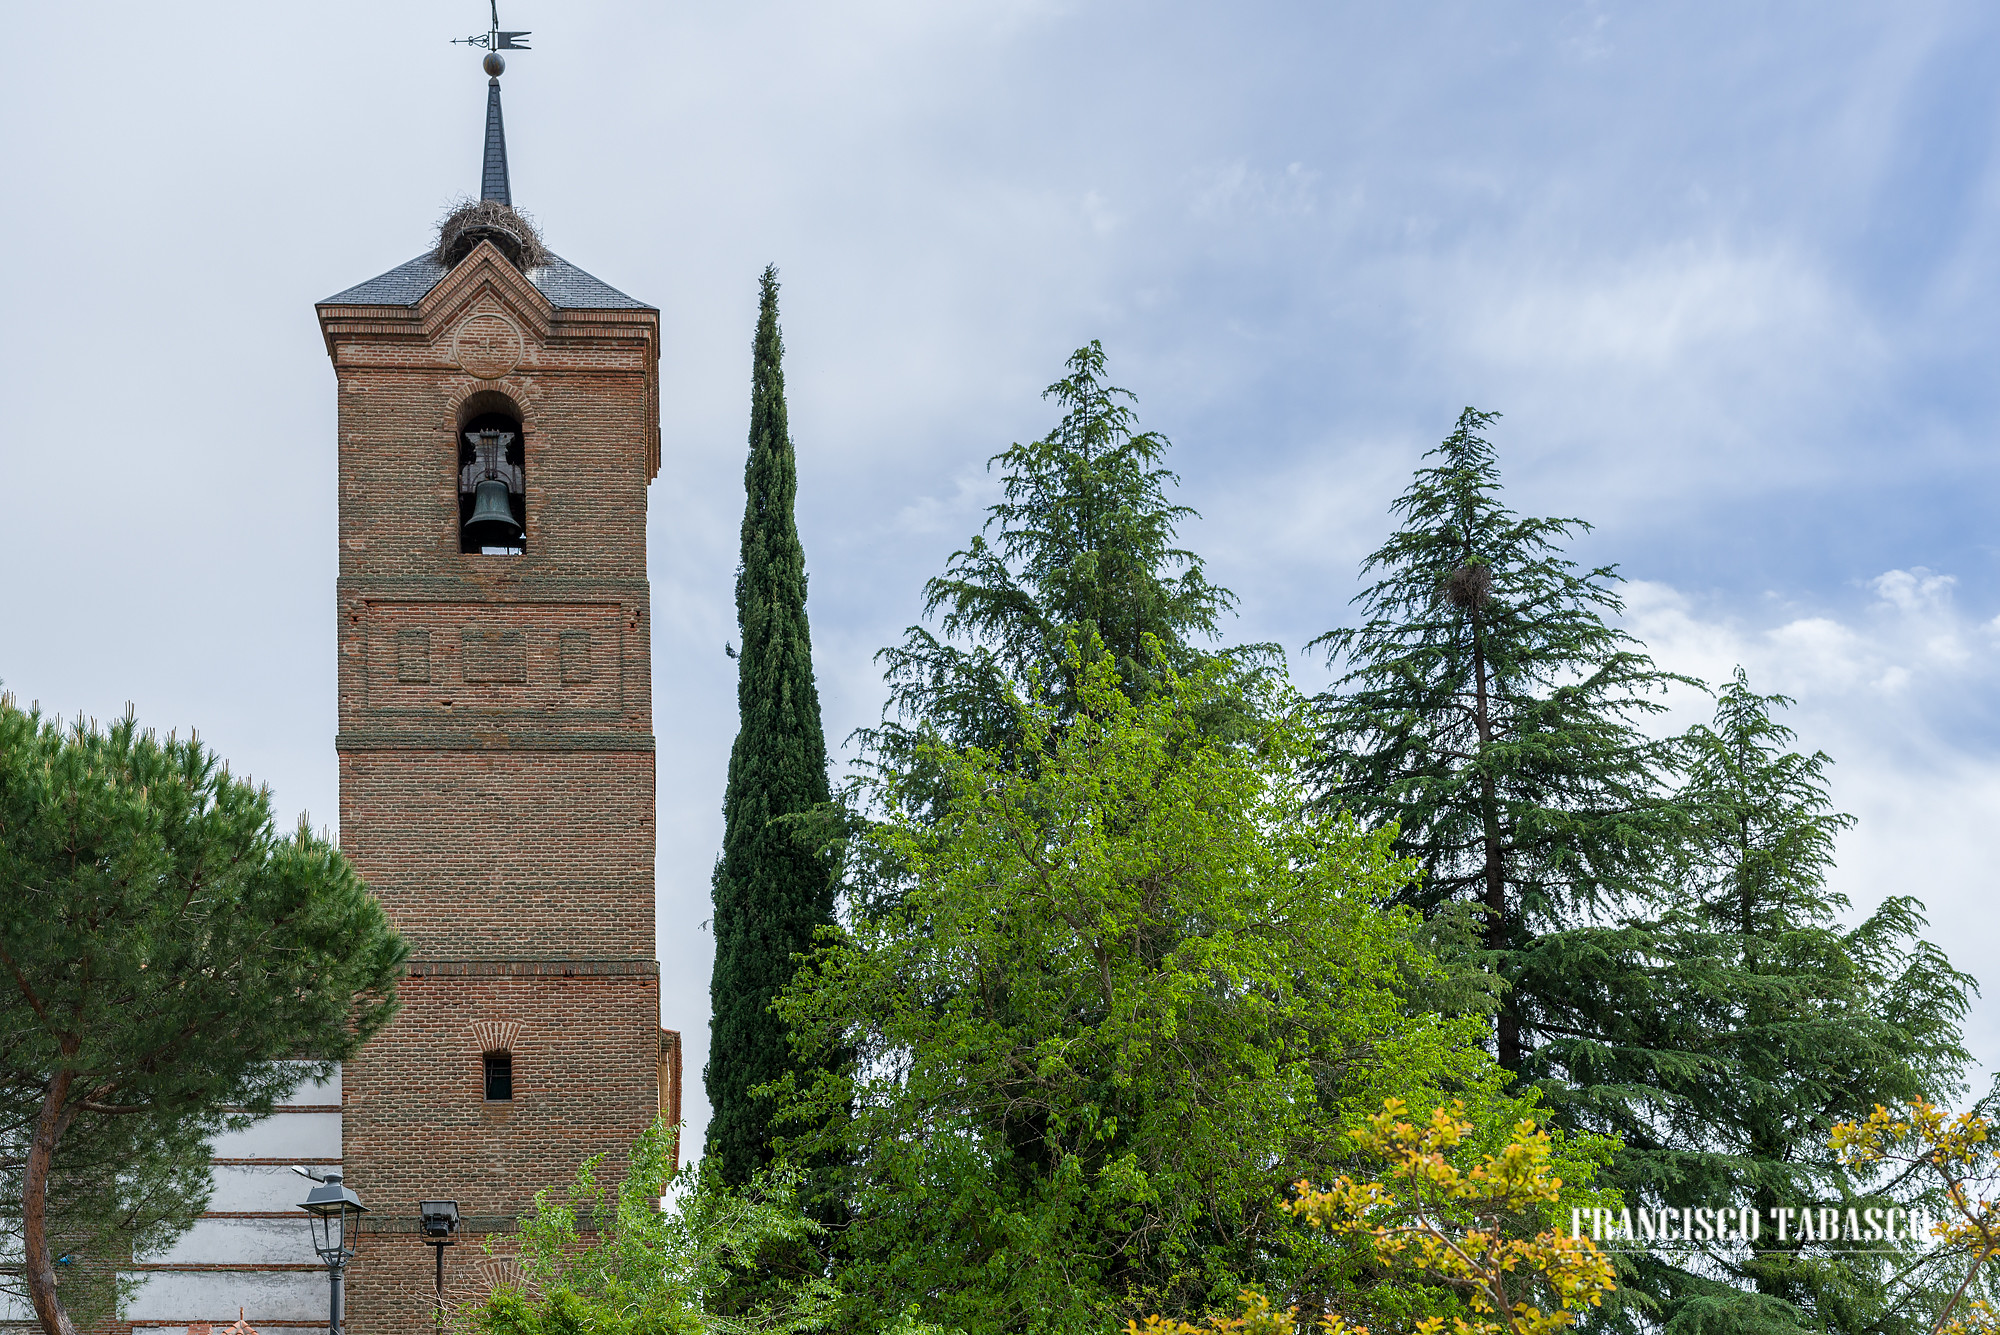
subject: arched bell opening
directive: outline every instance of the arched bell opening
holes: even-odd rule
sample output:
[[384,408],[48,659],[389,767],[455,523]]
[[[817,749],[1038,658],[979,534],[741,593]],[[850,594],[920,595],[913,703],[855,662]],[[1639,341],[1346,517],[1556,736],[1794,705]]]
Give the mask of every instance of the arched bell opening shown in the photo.
[[525,554],[526,490],[524,432],[520,414],[502,394],[482,393],[467,402],[459,430],[458,483],[460,552],[468,554],[517,555]]

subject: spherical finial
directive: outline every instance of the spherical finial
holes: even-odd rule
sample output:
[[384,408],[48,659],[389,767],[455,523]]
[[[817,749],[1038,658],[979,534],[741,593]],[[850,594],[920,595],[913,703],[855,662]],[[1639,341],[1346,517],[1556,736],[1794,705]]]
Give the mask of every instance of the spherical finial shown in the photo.
[[486,55],[483,61],[483,67],[486,73],[493,77],[497,77],[504,72],[505,66],[504,58],[498,52],[493,52]]

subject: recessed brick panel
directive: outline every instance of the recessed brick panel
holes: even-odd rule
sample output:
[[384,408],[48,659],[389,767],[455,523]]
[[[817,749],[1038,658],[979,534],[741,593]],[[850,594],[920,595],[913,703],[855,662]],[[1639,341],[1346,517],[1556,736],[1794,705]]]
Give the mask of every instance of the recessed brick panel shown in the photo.
[[468,626],[460,631],[461,654],[460,667],[463,680],[468,684],[493,683],[524,685],[527,680],[527,660],[525,632],[519,629]]
[[424,628],[405,628],[395,631],[395,681],[399,684],[414,684],[427,685],[431,682],[430,631]]
[[[559,668],[562,686],[572,688],[587,685],[597,681],[595,636],[589,629],[573,629],[559,631]],[[566,701],[580,698],[573,693],[566,693]]]
[[452,719],[517,715],[542,719],[554,711],[581,711],[635,730],[650,722],[639,710],[626,721],[622,663],[626,624],[633,610],[621,601],[471,602],[386,599],[363,599],[358,608],[364,686],[361,715],[378,727],[398,718],[419,721],[428,718],[448,726]]

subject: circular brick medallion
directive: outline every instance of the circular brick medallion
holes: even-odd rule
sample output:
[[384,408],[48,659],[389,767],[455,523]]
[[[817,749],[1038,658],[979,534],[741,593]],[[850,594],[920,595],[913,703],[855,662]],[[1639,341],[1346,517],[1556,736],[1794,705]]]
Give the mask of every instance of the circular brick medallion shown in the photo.
[[454,338],[455,357],[459,366],[475,378],[492,380],[506,376],[519,366],[523,351],[522,337],[516,326],[504,316],[493,312],[472,314],[459,325]]

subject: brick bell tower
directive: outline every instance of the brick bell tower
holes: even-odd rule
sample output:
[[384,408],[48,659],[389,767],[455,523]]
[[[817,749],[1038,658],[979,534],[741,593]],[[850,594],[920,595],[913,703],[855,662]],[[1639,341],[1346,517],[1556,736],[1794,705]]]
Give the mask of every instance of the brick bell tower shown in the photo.
[[511,210],[496,53],[491,55],[481,202],[429,252],[316,306],[338,383],[339,530],[338,693],[341,843],[414,950],[397,1019],[342,1071],[341,1162],[347,1180],[373,1211],[348,1283],[353,1335],[399,1335],[431,1317],[432,1257],[419,1235],[418,1201],[455,1198],[464,1219],[459,1245],[446,1250],[448,1299],[472,1296],[497,1276],[479,1235],[510,1230],[538,1188],[567,1183],[584,1157],[607,1151],[606,1177],[622,1173],[622,1151],[663,1111],[678,1115],[678,1037],[660,1030],[654,919],[655,759],[651,719],[646,523],[648,484],[659,468],[659,312],[546,251]]

